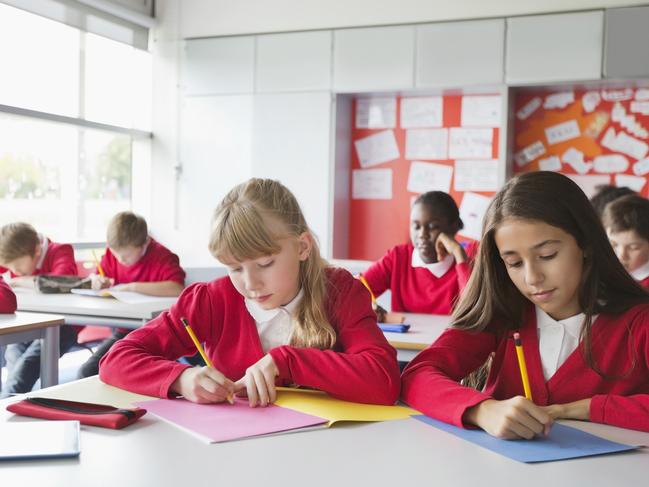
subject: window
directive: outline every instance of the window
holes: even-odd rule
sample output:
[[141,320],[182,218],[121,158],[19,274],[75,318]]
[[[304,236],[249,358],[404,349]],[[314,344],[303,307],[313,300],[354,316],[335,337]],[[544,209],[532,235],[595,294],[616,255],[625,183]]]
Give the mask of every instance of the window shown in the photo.
[[150,138],[151,59],[149,53],[0,3],[0,63],[3,73],[0,77],[0,205],[0,225],[13,221],[29,221],[41,232],[59,241],[104,241],[107,222],[116,212],[131,208],[133,188],[133,167],[139,163],[132,146]]

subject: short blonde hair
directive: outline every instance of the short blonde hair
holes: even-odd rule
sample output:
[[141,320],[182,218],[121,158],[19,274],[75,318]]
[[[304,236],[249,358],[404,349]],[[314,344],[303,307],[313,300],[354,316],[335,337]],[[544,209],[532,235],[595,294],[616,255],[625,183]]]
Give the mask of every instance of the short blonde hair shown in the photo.
[[[209,250],[214,257],[220,260],[232,258],[238,261],[257,258],[278,253],[281,249],[279,242],[282,238],[292,237],[296,238],[306,232],[313,235],[306,222],[296,198],[284,185],[274,180],[253,178],[233,188],[220,203],[215,211],[209,246]],[[300,262],[299,279],[304,295],[296,311],[297,325],[292,334],[291,345],[324,349],[332,349],[336,341],[336,334],[327,317],[324,304],[326,296],[326,261],[321,258],[317,243],[313,237],[313,246],[307,259]],[[272,224],[279,221],[282,225]]]
[[0,263],[7,264],[19,258],[26,256],[34,256],[36,252],[36,248],[40,241],[38,234],[32,225],[22,222],[18,222],[5,225],[0,229]]
[[144,218],[130,211],[125,211],[117,214],[110,220],[107,230],[107,243],[108,247],[116,249],[132,246],[140,247],[145,244],[148,237],[148,229],[147,224]]

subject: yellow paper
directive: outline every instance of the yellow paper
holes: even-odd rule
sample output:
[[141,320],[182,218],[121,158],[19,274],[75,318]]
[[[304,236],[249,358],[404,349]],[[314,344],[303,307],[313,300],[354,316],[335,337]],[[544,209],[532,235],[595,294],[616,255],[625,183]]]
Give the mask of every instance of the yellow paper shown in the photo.
[[331,397],[324,392],[318,391],[296,389],[278,388],[278,397],[275,403],[276,405],[324,418],[329,420],[328,427],[339,421],[380,421],[404,419],[420,412],[410,408],[399,406],[390,406],[374,405],[350,402],[336,399]]

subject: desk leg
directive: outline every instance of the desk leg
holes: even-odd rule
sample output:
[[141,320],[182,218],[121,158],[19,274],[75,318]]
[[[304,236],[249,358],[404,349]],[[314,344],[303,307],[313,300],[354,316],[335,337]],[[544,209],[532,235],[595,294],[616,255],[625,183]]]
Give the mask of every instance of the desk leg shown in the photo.
[[59,335],[60,333],[59,326],[51,326],[43,329],[43,337],[41,340],[41,387],[49,387],[58,384],[58,362],[60,353],[59,346]]

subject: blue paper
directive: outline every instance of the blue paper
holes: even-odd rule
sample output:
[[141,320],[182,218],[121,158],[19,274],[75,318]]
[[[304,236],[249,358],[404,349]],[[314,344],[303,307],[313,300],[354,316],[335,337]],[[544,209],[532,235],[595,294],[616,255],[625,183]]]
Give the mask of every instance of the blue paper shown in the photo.
[[423,422],[475,444],[520,462],[529,463],[552,461],[633,450],[640,447],[613,442],[565,425],[554,423],[548,437],[539,437],[532,440],[505,440],[494,437],[482,430],[464,429],[439,421],[423,415],[414,415],[413,418]]

